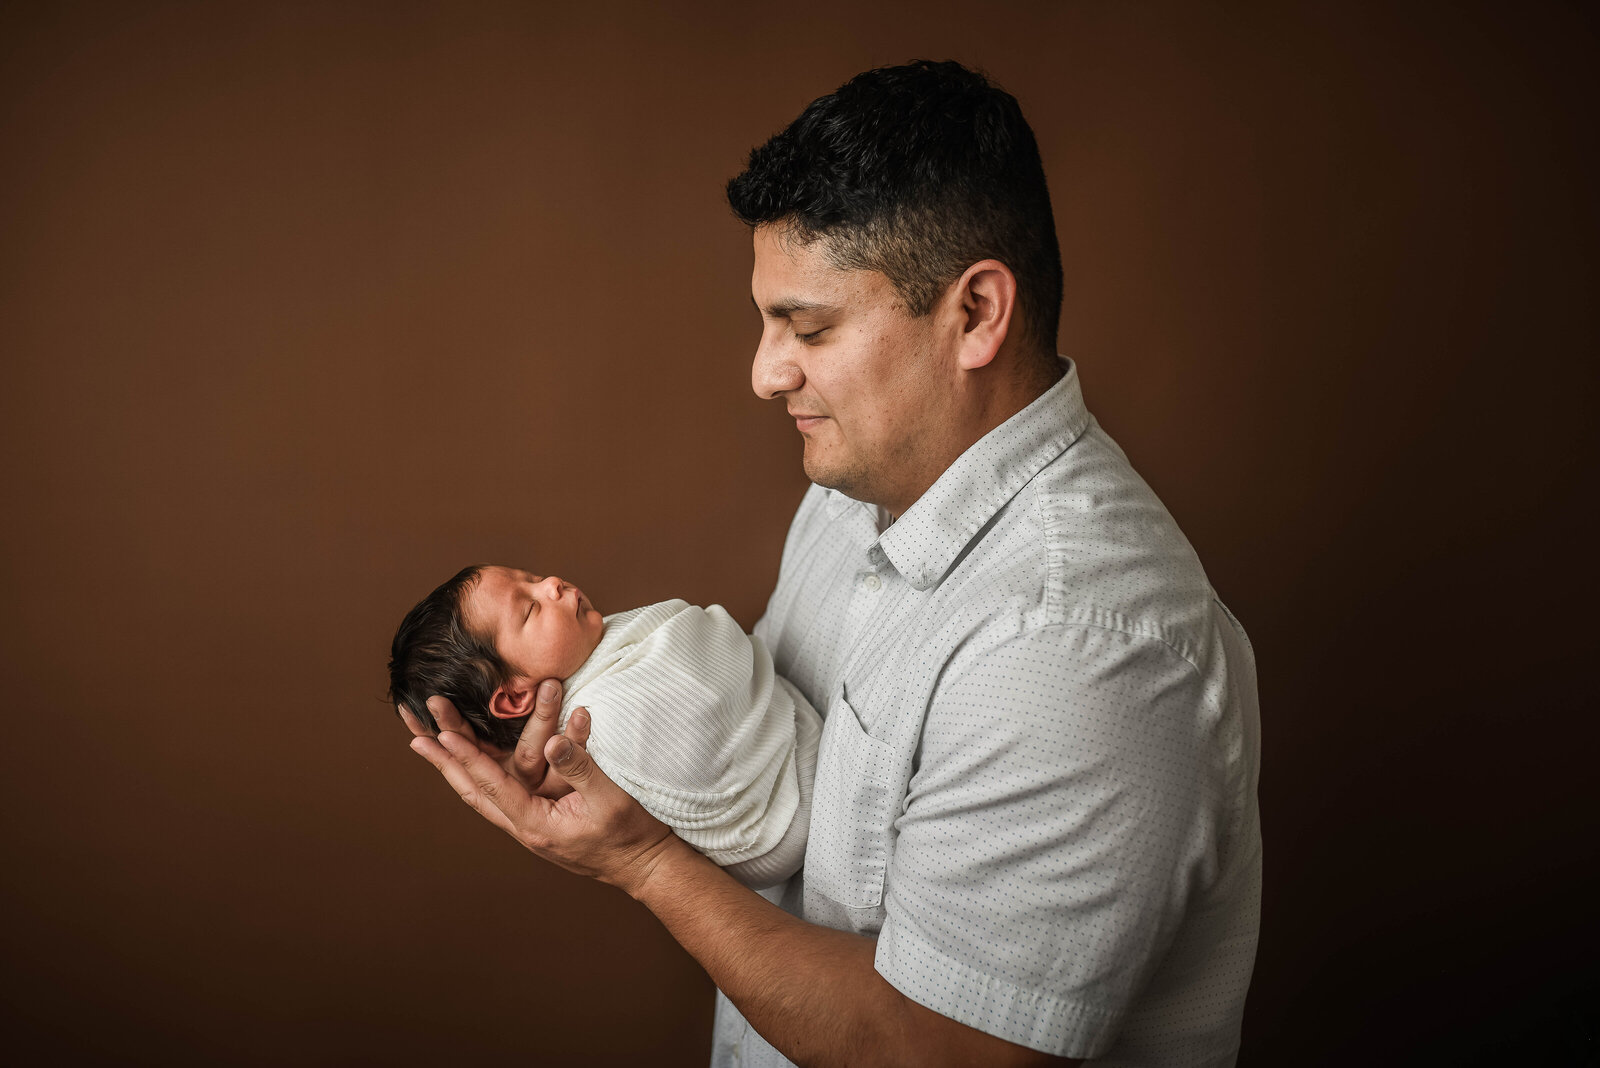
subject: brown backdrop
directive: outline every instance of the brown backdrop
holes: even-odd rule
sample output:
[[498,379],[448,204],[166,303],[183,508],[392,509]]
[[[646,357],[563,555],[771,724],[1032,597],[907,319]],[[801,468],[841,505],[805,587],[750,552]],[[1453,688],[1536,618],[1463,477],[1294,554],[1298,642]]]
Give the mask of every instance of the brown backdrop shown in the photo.
[[709,1049],[710,983],[648,915],[617,894],[542,866],[467,811],[414,755],[382,699],[387,641],[406,606],[466,561],[510,561],[576,578],[608,611],[675,595],[758,618],[803,481],[792,424],[750,394],[749,241],[720,198],[749,148],[858,69],[927,55],[979,64],[1018,95],[1040,136],[1067,266],[1062,349],[1079,359],[1088,402],[1172,509],[1259,651],[1265,735],[1266,909],[1243,1064],[1420,1063],[1573,1040],[1592,995],[1592,788],[1579,788],[1593,756],[1591,527],[1573,518],[1592,486],[1596,267],[1594,25],[1579,6],[1312,5],[1291,10],[1058,4],[919,3],[814,3],[755,14],[740,4],[7,5],[0,19],[0,348],[3,352],[5,786],[1,1025],[12,1053],[116,1062],[702,1064]]

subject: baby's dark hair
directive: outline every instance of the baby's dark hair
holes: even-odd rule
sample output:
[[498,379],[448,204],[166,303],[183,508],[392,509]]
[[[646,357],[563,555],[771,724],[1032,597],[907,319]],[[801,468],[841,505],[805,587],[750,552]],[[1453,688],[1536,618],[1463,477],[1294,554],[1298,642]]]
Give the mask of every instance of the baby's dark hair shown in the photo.
[[492,694],[515,675],[491,642],[471,632],[463,616],[464,600],[478,581],[485,565],[472,565],[442,584],[408,612],[393,639],[389,664],[390,698],[395,705],[405,707],[435,734],[439,728],[426,706],[427,697],[437,694],[450,699],[481,740],[506,750],[515,747],[526,720],[496,718],[489,710]]

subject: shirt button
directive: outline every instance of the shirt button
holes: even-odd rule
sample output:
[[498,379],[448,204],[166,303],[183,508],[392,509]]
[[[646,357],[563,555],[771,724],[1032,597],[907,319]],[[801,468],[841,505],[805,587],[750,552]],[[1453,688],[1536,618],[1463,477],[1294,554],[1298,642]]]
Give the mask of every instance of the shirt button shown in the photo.
[[874,574],[869,574],[865,580],[865,586],[869,591],[876,592],[881,588],[882,582],[878,575]]

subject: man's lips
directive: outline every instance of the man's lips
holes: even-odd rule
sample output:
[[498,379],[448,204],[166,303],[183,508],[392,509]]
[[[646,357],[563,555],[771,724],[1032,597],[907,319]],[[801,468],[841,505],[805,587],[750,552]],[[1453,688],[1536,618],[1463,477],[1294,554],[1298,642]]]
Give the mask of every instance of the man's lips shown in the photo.
[[824,416],[806,413],[796,413],[791,411],[789,414],[795,419],[798,430],[804,432],[813,428],[821,423],[826,417]]

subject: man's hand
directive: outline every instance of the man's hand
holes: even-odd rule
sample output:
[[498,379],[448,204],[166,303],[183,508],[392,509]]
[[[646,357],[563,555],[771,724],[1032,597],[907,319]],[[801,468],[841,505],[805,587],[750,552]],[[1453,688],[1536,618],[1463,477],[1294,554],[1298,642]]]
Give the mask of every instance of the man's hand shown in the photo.
[[[563,694],[561,681],[547,678],[537,688],[534,710],[511,756],[509,763],[503,763],[507,770],[534,793],[554,800],[572,790],[566,779],[552,769],[545,755],[545,747],[556,734]],[[586,745],[589,738],[590,720],[586,709],[579,707],[570,716],[564,736],[579,745]]]
[[[555,799],[571,791],[572,787],[559,773],[551,771],[543,751],[549,740],[556,735],[563,689],[558,679],[547,679],[542,682],[536,692],[535,707],[514,750],[507,751],[478,740],[472,728],[449,699],[435,695],[428,699],[428,709],[442,733],[448,731],[464,736],[480,750],[490,755],[532,792],[543,797]],[[578,708],[569,719],[565,737],[585,746],[589,738],[590,722],[586,709]],[[400,716],[417,738],[434,738],[433,734],[408,709],[397,705]]]
[[[512,768],[539,776],[542,787],[558,780],[566,790],[557,801],[530,790],[525,782],[482,750],[467,733],[445,728],[436,739],[423,732],[413,739],[410,747],[430,762],[469,805],[536,855],[577,874],[593,877],[635,895],[663,856],[687,846],[611,780],[596,765],[570,727],[582,718],[587,737],[587,712],[579,708],[571,717],[568,734],[551,737],[556,716],[550,715],[543,746],[533,754],[523,754],[523,747],[540,723],[531,721],[511,761]],[[554,705],[559,709],[559,687]]]
[[[440,698],[428,703],[442,730],[437,740],[414,723],[411,747],[436,767],[464,801],[535,854],[570,871],[612,884],[645,904],[779,1050],[804,1063],[893,1063],[1039,1066],[1071,1064],[982,1033],[911,1002],[876,972],[874,939],[809,924],[778,909],[694,851],[615,784],[594,763],[584,745],[588,729],[584,710],[574,710],[566,736],[553,733],[561,696],[557,686],[545,711],[535,713],[515,754],[490,753],[476,743],[456,710]],[[566,792],[556,800],[529,789],[519,771],[547,786],[558,779]],[[581,719],[583,739],[574,737]]]

